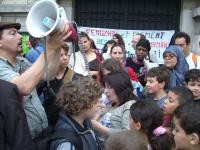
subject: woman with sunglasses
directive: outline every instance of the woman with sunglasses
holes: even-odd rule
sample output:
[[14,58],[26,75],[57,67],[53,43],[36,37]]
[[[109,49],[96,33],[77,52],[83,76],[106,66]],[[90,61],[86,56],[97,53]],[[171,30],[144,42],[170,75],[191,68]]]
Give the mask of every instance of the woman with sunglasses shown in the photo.
[[187,63],[183,53],[180,47],[173,45],[169,45],[165,50],[163,54],[164,64],[170,71],[170,81],[169,86],[170,88],[176,86],[180,86],[184,85],[184,77],[187,70],[188,72],[189,68],[189,67]]

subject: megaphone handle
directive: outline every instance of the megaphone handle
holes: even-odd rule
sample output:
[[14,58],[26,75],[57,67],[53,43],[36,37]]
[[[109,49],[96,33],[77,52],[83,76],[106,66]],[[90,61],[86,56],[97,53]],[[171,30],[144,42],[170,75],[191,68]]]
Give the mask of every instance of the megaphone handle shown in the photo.
[[65,11],[63,7],[61,7],[60,6],[59,11],[60,18],[68,22],[68,21]]
[[49,78],[48,69],[48,61],[46,47],[46,38],[45,36],[43,41],[44,43],[43,42],[44,47],[44,51],[45,65],[44,63],[45,67],[45,74],[47,85],[49,88],[50,86]]

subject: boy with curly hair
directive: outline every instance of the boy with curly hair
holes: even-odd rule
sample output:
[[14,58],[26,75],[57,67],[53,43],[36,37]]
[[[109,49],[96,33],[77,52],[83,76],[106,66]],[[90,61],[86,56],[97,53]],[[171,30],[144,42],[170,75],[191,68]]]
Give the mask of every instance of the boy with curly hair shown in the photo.
[[[63,129],[76,133],[76,135],[80,137],[82,144],[82,149],[85,150],[99,150],[99,147],[97,143],[98,143],[95,137],[95,135],[91,128],[89,120],[94,117],[95,113],[96,115],[97,108],[99,104],[99,99],[102,93],[101,88],[95,80],[89,77],[82,77],[78,79],[73,81],[68,82],[68,83],[63,85],[60,90],[57,99],[58,105],[60,106],[62,111],[60,114],[60,116],[55,128],[56,131]],[[65,139],[59,138],[61,139],[54,140],[51,145],[51,150],[73,150],[77,149],[77,147],[69,141]]]

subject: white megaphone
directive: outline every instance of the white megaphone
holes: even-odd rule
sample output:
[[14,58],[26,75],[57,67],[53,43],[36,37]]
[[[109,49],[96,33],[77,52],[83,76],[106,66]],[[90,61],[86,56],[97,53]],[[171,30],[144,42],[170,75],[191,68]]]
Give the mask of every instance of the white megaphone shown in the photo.
[[[63,21],[69,22],[66,16],[65,11],[63,7],[59,7],[55,1],[53,0],[41,0],[37,2],[36,2],[30,10],[27,17],[26,24],[28,32],[33,36],[39,38],[44,37],[56,30],[60,30],[62,26]],[[75,41],[76,39],[77,38],[75,29],[70,25],[70,29],[68,30],[72,31],[70,38],[71,41]]]

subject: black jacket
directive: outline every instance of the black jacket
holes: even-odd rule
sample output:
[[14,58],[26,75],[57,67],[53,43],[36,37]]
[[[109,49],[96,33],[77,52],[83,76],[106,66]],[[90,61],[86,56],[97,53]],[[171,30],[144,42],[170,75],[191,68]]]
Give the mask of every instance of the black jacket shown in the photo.
[[35,145],[32,140],[30,135],[26,118],[22,105],[20,102],[20,99],[19,94],[17,88],[14,84],[1,80],[0,81],[0,150],[35,150]]
[[[76,132],[79,137],[81,138],[82,144],[82,148],[81,150],[101,150],[101,149],[98,144],[98,142],[94,133],[91,128],[91,126],[88,121],[85,120],[84,123],[84,128],[80,126],[77,122],[68,115],[64,114],[65,113],[60,113],[59,116],[60,117],[56,125],[55,129],[57,130],[61,129],[65,129],[72,132]],[[57,139],[59,140],[52,141],[50,150],[57,150],[58,146],[64,142],[67,142],[68,144],[71,148],[73,150],[75,149],[71,142],[64,139]],[[68,150],[69,147],[63,147],[67,150]],[[81,149],[77,149],[79,150]]]

